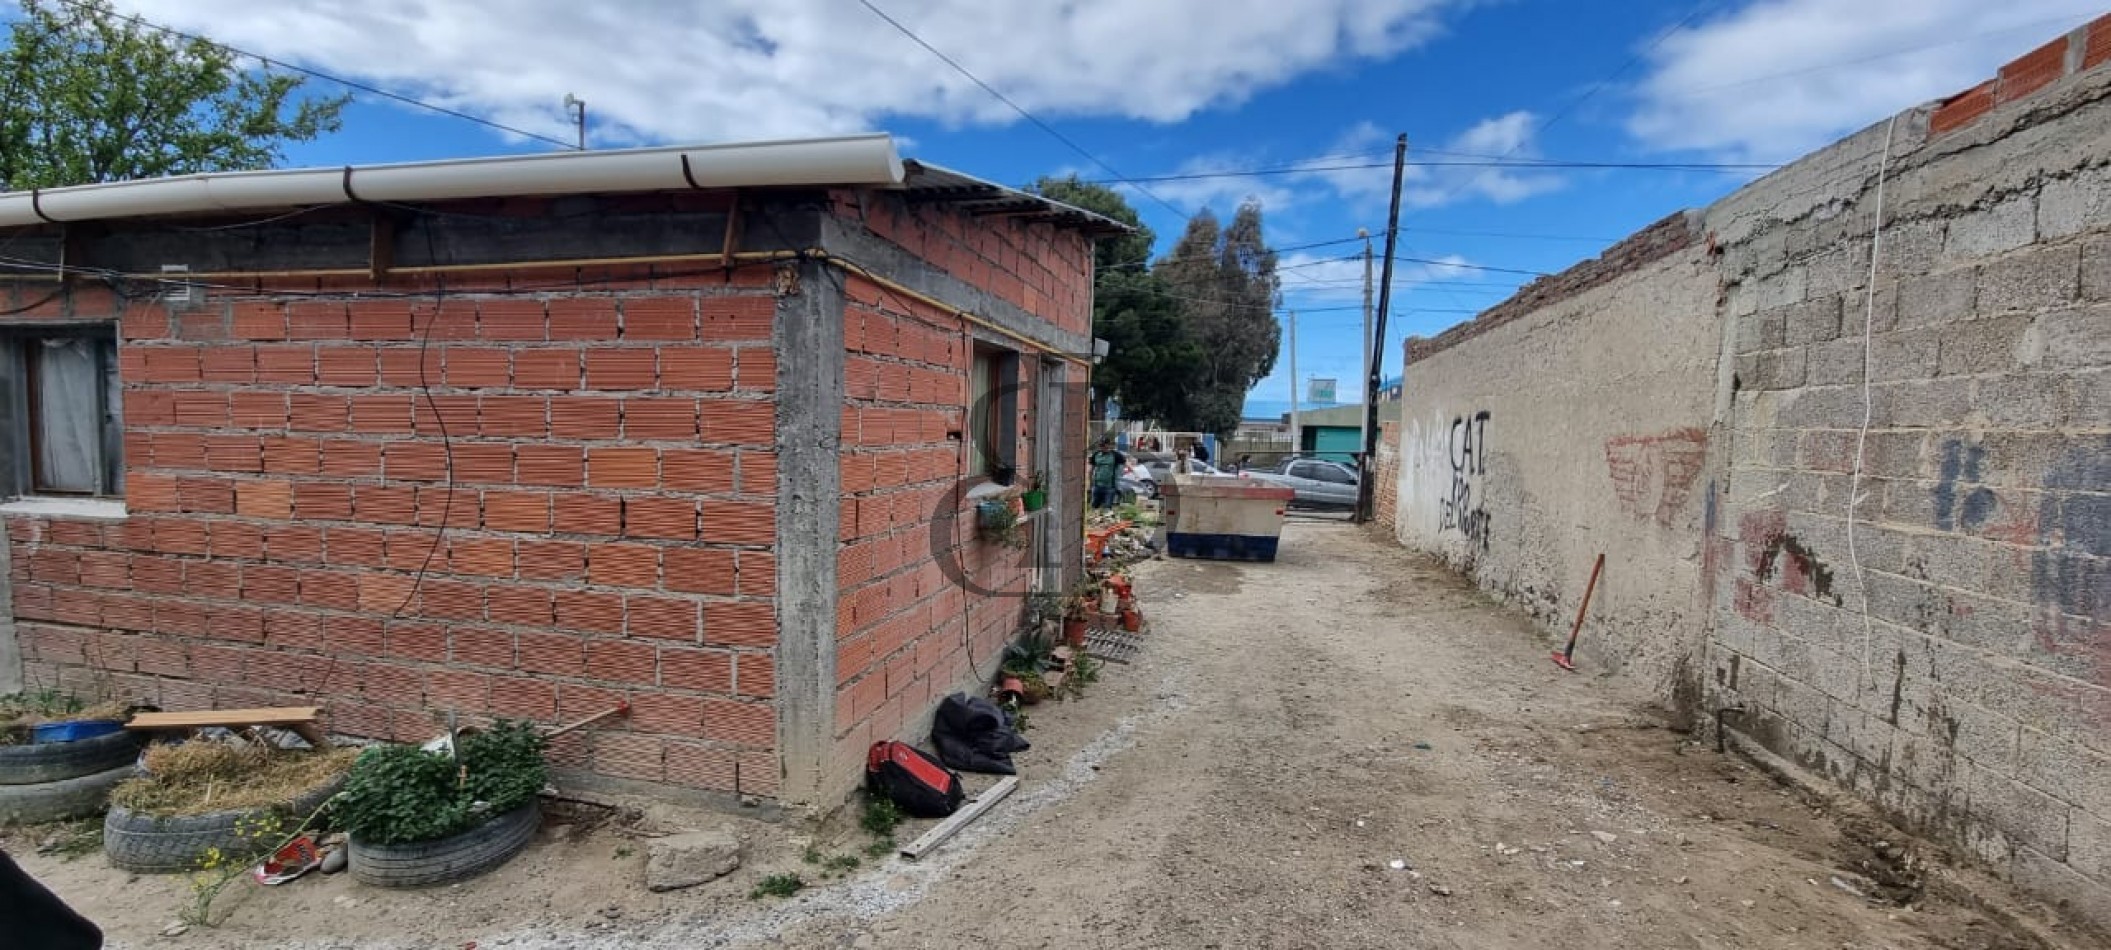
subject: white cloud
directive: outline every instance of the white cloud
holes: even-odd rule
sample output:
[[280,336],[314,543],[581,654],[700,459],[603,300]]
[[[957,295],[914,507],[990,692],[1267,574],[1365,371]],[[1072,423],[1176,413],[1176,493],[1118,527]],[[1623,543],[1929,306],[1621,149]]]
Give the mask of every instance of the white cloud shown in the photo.
[[[1014,113],[851,0],[647,0],[464,2],[457,0],[272,0],[119,0],[120,7],[166,25],[198,31],[238,47],[380,85],[538,132],[570,136],[559,102],[569,92],[589,101],[597,142],[728,140],[805,136],[866,130],[903,116],[953,123],[1011,123]],[[1232,104],[1310,71],[1396,54],[1436,35],[1445,9],[1464,0],[1177,0],[994,4],[967,0],[879,0],[889,14],[1027,109],[1047,119],[1086,114],[1175,123],[1203,109]]]
[[[1258,198],[1269,212],[1332,203],[1357,219],[1381,225],[1389,202],[1393,137],[1368,121],[1353,126],[1319,154],[1287,163],[1272,162],[1263,156],[1221,153],[1191,158],[1163,176],[1202,176],[1148,183],[1150,193],[1189,210],[1212,207],[1222,215],[1247,198]],[[1403,206],[1424,209],[1476,199],[1509,204],[1562,188],[1565,181],[1553,172],[1468,164],[1451,167],[1411,164],[1403,172]],[[1537,116],[1520,111],[1482,120],[1426,152],[1418,152],[1411,142],[1409,161],[1443,163],[1495,159],[1521,161],[1541,157],[1536,145]],[[1282,170],[1270,175],[1239,175],[1259,167]],[[1126,186],[1135,200],[1134,186]]]
[[1627,127],[1641,142],[1657,148],[1700,150],[1738,161],[1786,161],[1913,104],[1958,93],[1993,75],[1999,66],[2102,11],[2087,0],[1856,0],[1759,0],[1668,37],[1649,57],[1650,71],[1638,86],[1639,107]]
[[[1419,166],[1408,169],[1402,202],[1410,207],[1427,208],[1476,197],[1498,204],[1510,204],[1561,188],[1564,183],[1560,176],[1548,171],[1518,171],[1483,166],[1437,167]],[[1468,161],[1494,159],[1521,161],[1540,157],[1535,138],[1541,120],[1529,111],[1516,111],[1479,122],[1445,144],[1435,161]]]

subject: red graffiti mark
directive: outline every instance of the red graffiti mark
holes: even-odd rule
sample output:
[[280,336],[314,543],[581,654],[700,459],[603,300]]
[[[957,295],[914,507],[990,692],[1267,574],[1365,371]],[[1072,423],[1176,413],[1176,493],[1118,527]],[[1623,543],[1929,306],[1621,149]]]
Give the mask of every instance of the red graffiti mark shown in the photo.
[[1688,427],[1650,436],[1620,436],[1604,444],[1609,474],[1622,509],[1631,516],[1671,524],[1687,501],[1693,484],[1704,465],[1709,437],[1705,429]]
[[1704,542],[1701,576],[1703,604],[1712,607],[1717,596],[1722,566],[1734,557],[1734,544],[1728,540],[1709,536]]
[[1772,588],[1740,577],[1736,582],[1735,608],[1741,616],[1758,623],[1771,623],[1775,616],[1775,593]]
[[1811,565],[1806,555],[1786,551],[1778,560],[1781,575],[1782,587],[1792,593],[1808,596],[1811,588]]
[[1753,575],[1762,577],[1770,570],[1771,551],[1777,550],[1786,534],[1786,514],[1778,510],[1762,510],[1746,513],[1739,521],[1739,538],[1745,549],[1746,566]]

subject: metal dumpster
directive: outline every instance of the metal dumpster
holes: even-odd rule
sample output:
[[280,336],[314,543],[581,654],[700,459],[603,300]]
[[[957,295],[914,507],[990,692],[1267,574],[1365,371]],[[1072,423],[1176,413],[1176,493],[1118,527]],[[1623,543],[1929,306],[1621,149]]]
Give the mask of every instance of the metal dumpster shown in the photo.
[[1291,488],[1264,481],[1233,476],[1173,474],[1169,485],[1161,486],[1166,526],[1166,552],[1175,557],[1229,560],[1274,561],[1286,508],[1295,495]]

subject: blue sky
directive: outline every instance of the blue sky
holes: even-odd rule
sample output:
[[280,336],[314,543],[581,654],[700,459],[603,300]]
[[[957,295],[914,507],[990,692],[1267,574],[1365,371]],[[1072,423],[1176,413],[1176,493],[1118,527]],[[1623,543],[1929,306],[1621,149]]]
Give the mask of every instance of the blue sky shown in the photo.
[[[1299,174],[1162,181],[1141,186],[1185,213],[1207,206],[1225,216],[1247,194],[1263,199],[1271,243],[1285,248],[1383,229],[1389,170],[1333,167],[1387,162],[1394,134],[1407,133],[1413,161],[1544,160],[1631,163],[1767,164],[1787,160],[1912,104],[1965,89],[2008,60],[2102,11],[2083,0],[1619,0],[1098,0],[1011,5],[955,0],[874,0],[882,9],[1122,174],[1131,178],[1296,167]],[[569,140],[561,98],[572,91],[589,101],[592,142],[603,147],[887,131],[902,137],[904,153],[1013,185],[1053,172],[1106,180],[1114,176],[1014,113],[852,0],[614,0],[588,5],[552,0],[399,0],[383,5],[334,0],[118,0],[119,8],[236,45]],[[1402,256],[1520,271],[1555,272],[1674,210],[1704,205],[1761,172],[1414,167],[1407,187]],[[358,98],[337,135],[288,150],[289,165],[328,165],[548,150],[548,145],[372,98]],[[1341,243],[1283,255],[1286,307],[1299,310],[1298,375],[1338,378],[1352,400],[1358,378],[1360,263],[1326,260],[1359,250]],[[1524,276],[1496,270],[1401,264],[1384,354],[1392,376],[1405,335],[1431,335],[1502,299]],[[1281,412],[1291,387],[1287,356],[1249,399],[1249,412]],[[1132,190],[1132,201],[1168,247],[1185,221],[1158,201]]]

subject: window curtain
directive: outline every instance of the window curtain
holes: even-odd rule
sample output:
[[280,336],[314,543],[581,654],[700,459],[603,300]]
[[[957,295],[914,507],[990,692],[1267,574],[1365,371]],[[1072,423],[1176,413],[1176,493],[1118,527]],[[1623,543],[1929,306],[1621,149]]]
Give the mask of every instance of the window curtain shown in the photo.
[[101,454],[100,391],[105,384],[97,358],[96,342],[85,338],[43,340],[31,350],[36,361],[38,442],[35,461],[38,490],[90,494],[99,490]]

